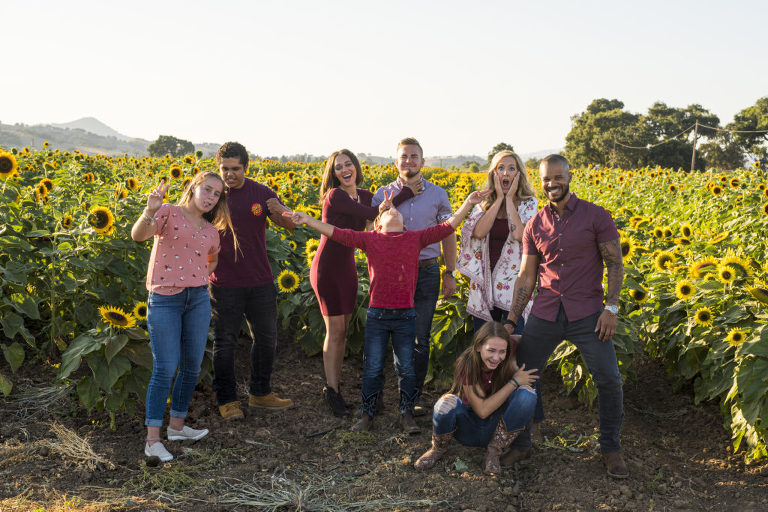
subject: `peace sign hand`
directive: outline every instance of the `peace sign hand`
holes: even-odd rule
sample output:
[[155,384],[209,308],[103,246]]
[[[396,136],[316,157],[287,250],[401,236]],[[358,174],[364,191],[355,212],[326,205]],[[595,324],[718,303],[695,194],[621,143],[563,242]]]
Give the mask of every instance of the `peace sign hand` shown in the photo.
[[384,190],[384,199],[379,205],[379,212],[385,211],[391,208],[393,204],[392,205],[392,200],[394,196],[394,191],[389,192]]
[[483,201],[491,192],[490,188],[480,191],[474,191],[466,197],[466,201],[473,205],[476,205]]
[[165,180],[163,179],[158,186],[149,195],[147,199],[146,213],[149,217],[153,217],[156,212],[162,206],[165,195],[170,185],[165,185]]

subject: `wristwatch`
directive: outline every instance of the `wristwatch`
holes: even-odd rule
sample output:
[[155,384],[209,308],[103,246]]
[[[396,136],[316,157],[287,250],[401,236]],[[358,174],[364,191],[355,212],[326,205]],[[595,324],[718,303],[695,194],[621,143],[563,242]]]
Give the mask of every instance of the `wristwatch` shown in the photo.
[[604,308],[604,310],[608,311],[614,315],[617,315],[618,311],[618,306],[616,305],[606,305]]
[[450,270],[446,269],[444,272],[444,275],[449,275],[455,279],[457,278],[458,274],[455,270]]

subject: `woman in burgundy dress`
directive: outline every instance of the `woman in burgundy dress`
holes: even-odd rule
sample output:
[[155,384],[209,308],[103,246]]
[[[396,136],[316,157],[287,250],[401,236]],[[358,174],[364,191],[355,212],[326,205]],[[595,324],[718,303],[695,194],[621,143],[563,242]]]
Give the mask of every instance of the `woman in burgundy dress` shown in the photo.
[[[326,328],[323,350],[323,357],[326,385],[323,389],[323,396],[335,416],[344,416],[349,414],[347,405],[341,396],[339,384],[342,364],[345,350],[348,325],[355,306],[358,291],[357,270],[353,249],[321,236],[320,246],[310,268],[310,281],[317,297]],[[340,228],[352,229],[360,231],[365,230],[367,223],[374,220],[380,211],[392,206],[393,201],[384,201],[377,207],[371,207],[373,194],[367,190],[356,187],[364,180],[358,158],[349,150],[343,149],[333,153],[327,160],[320,190],[320,201],[322,205],[322,221]],[[394,200],[395,206],[414,196],[412,190],[406,187]]]

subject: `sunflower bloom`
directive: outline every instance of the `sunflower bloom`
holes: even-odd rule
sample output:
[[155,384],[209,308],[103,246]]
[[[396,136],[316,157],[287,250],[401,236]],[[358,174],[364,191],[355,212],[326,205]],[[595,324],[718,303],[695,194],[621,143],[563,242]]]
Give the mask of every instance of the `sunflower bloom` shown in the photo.
[[293,251],[296,251],[298,246],[297,247],[297,243],[293,240],[290,240],[288,244],[290,249]]
[[701,278],[705,274],[709,273],[716,272],[718,265],[717,261],[713,258],[707,257],[692,264],[689,268],[689,275],[693,278]]
[[747,288],[748,291],[755,299],[764,304],[768,304],[768,284],[765,283],[759,280],[756,280],[753,286]]
[[703,327],[707,327],[712,325],[714,316],[711,310],[707,307],[703,307],[696,310],[695,314],[695,318],[696,324]]
[[635,253],[636,245],[634,241],[631,237],[621,236],[620,240],[623,262],[625,263],[631,260]]
[[137,180],[133,177],[129,177],[126,181],[126,187],[132,191],[136,191],[139,189],[139,185]]
[[709,241],[710,244],[716,244],[721,242],[728,238],[729,234],[730,235],[729,231],[725,231],[718,234],[711,239]]
[[675,293],[678,298],[683,300],[687,300],[692,297],[695,292],[695,285],[691,281],[687,280],[683,280],[678,282],[675,289]]
[[40,184],[44,185],[48,192],[52,191],[54,187],[54,183],[51,179],[47,178],[43,178],[40,182]]
[[134,316],[129,313],[127,313],[120,308],[109,306],[102,306],[97,309],[101,315],[103,320],[109,325],[114,328],[126,329],[135,326],[136,322]]
[[720,265],[717,270],[718,278],[722,283],[728,284],[732,283],[735,279],[737,275],[737,272],[735,268],[729,265]]
[[106,234],[114,224],[114,216],[108,208],[100,206],[96,206],[90,210],[89,222],[95,231],[102,234]]
[[182,169],[178,166],[174,166],[170,167],[169,172],[171,176],[174,179],[180,179],[183,173]]
[[641,285],[643,290],[633,289],[635,288],[629,290],[629,295],[636,303],[641,304],[647,301],[649,296],[648,289]]
[[684,238],[690,239],[692,236],[693,232],[692,228],[689,224],[685,223],[680,226],[680,230],[681,234]]
[[132,312],[133,316],[135,316],[139,320],[145,320],[147,315],[147,303],[142,301],[137,303],[134,308]]
[[299,285],[299,276],[294,272],[290,270],[286,269],[279,274],[277,278],[277,283],[280,290],[285,293],[291,293],[298,289]]
[[660,251],[655,258],[654,263],[655,268],[660,271],[667,270],[673,266],[675,258],[673,254],[669,252],[665,251]]
[[68,229],[72,227],[73,221],[73,217],[70,215],[65,215],[62,220],[62,226],[66,229]]
[[763,214],[768,216],[768,203],[765,203],[762,208],[762,210]]
[[732,328],[734,329],[729,330],[728,334],[725,340],[727,342],[732,346],[736,347],[740,345],[745,341],[746,337],[746,333],[742,330],[737,328]]
[[18,164],[15,156],[11,153],[4,152],[0,150],[0,178],[5,179],[10,178],[16,175],[18,171]]
[[711,190],[711,193],[715,196],[719,196],[721,195],[723,190],[721,186],[719,185],[713,185],[710,190]]

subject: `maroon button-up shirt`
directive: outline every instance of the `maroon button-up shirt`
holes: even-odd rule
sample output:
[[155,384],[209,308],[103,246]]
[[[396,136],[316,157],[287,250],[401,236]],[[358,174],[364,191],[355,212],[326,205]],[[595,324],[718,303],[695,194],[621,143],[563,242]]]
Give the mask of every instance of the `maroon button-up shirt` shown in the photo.
[[548,321],[555,322],[561,302],[569,321],[577,321],[602,310],[604,295],[602,284],[604,268],[599,245],[620,238],[610,214],[602,207],[578,198],[573,193],[565,206],[563,215],[559,216],[551,204],[544,207],[526,224],[523,237],[523,254],[539,256],[538,278],[538,292],[535,298],[531,314]]

